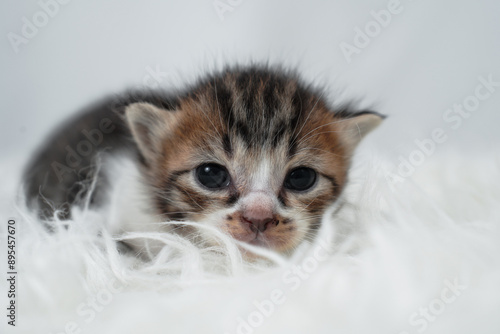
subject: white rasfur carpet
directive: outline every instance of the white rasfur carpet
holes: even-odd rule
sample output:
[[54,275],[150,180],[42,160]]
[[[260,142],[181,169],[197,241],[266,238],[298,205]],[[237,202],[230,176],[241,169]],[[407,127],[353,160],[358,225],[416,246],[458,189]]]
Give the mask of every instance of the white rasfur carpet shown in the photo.
[[[482,333],[500,334],[500,159],[492,157],[472,159],[458,156],[439,157],[420,166],[412,177],[390,186],[386,177],[389,161],[358,156],[344,198],[347,203],[340,211],[325,216],[317,244],[304,247],[291,259],[272,258],[274,265],[244,263],[238,250],[231,240],[222,240],[224,246],[217,250],[200,250],[188,242],[172,235],[142,235],[165,243],[165,247],[150,263],[118,254],[112,237],[102,229],[107,220],[106,214],[92,211],[77,212],[67,228],[50,235],[22,206],[13,207],[23,199],[18,198],[17,165],[2,165],[3,187],[0,191],[2,218],[16,217],[18,232],[18,315],[16,328],[7,327],[2,314],[2,333],[245,333]],[[1,226],[1,246],[5,248],[6,231],[4,222]],[[6,281],[1,279],[0,286],[5,292]],[[3,255],[1,271],[6,271]]]

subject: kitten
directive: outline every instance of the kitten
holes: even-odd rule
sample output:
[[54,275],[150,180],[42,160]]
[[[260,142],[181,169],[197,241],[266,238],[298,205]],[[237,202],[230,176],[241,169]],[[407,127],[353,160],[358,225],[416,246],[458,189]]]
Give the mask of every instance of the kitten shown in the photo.
[[208,76],[184,91],[171,94],[160,92],[138,92],[126,95],[118,101],[109,99],[94,105],[81,116],[70,121],[47,142],[26,170],[27,196],[43,217],[69,218],[71,206],[77,204],[86,193],[85,180],[90,181],[97,177],[97,188],[92,191],[92,204],[106,203],[103,189],[109,186],[104,176],[105,168],[94,169],[96,156],[104,152],[112,156],[123,151],[137,162],[150,198],[149,208],[159,221],[173,220],[178,221],[190,221],[213,225],[238,240],[289,254],[304,240],[314,237],[324,210],[338,199],[346,183],[349,164],[355,148],[363,137],[380,123],[384,117],[377,113],[366,111],[336,110],[327,105],[321,92],[305,84],[294,74],[283,70],[252,66],[245,68],[233,68]]

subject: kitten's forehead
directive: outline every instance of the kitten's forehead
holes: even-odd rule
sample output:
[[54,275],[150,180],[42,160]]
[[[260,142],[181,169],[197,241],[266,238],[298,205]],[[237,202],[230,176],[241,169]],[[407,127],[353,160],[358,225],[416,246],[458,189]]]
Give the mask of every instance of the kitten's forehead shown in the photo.
[[180,104],[189,106],[193,113],[187,117],[198,117],[200,122],[209,123],[212,127],[212,135],[219,136],[224,147],[227,151],[239,146],[244,146],[249,150],[274,149],[286,145],[290,155],[295,153],[299,144],[305,139],[300,137],[318,127],[333,120],[333,116],[328,111],[321,97],[314,94],[308,89],[301,86],[297,80],[278,73],[265,71],[251,70],[253,71],[231,72],[211,79],[204,84],[193,94]]

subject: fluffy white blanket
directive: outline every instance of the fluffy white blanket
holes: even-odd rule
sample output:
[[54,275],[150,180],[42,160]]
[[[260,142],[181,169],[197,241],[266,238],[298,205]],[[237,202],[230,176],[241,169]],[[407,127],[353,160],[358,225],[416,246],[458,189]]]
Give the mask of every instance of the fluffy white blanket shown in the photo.
[[[111,211],[75,211],[73,220],[53,233],[46,232],[42,226],[20,203],[16,165],[2,166],[3,186],[1,192],[1,252],[5,255],[7,218],[12,216],[16,220],[17,260],[17,311],[16,328],[6,325],[6,316],[2,315],[2,333],[221,333],[471,333],[500,333],[500,163],[492,157],[471,159],[450,156],[421,166],[411,178],[396,179],[389,177],[390,166],[386,161],[358,156],[351,177],[351,182],[344,196],[342,208],[332,208],[324,218],[324,224],[315,244],[304,246],[291,260],[268,254],[269,262],[246,264],[236,245],[222,235],[220,249],[199,249],[187,241],[168,234],[130,234],[121,238],[145,237],[164,243],[164,249],[150,261],[118,253],[116,245],[117,237],[107,233],[104,227]],[[7,273],[6,256],[1,256],[2,273]],[[1,291],[9,289],[6,279],[1,279]]]

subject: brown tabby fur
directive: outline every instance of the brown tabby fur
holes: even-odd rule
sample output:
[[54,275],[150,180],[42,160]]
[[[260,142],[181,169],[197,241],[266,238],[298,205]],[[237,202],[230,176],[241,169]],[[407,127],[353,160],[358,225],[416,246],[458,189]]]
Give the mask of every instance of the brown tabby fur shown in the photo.
[[[104,140],[114,145],[107,149],[112,153],[123,147],[137,156],[153,196],[155,212],[167,220],[192,221],[215,225],[236,238],[247,232],[241,222],[239,201],[254,189],[253,185],[265,179],[265,192],[273,194],[278,204],[276,209],[277,225],[266,233],[267,246],[282,252],[290,252],[304,240],[313,237],[319,225],[322,212],[339,197],[347,181],[347,174],[354,148],[359,140],[381,120],[380,114],[368,112],[355,112],[345,108],[337,111],[330,107],[322,97],[323,93],[304,84],[291,72],[262,67],[228,69],[210,76],[183,92],[170,96],[158,93],[134,93],[117,103],[107,101],[90,112],[94,119],[110,113],[123,115],[117,123],[117,131]],[[61,205],[68,202],[60,184],[56,187],[40,180],[54,182],[55,178],[50,176],[50,161],[43,161],[43,152],[27,171],[30,198],[37,197],[37,189]],[[203,188],[195,179],[194,170],[203,163],[216,163],[223,166],[229,171],[231,182],[228,188],[216,191]],[[297,167],[310,167],[318,173],[317,183],[310,191],[296,192],[285,189],[283,182],[289,171]],[[59,135],[54,139],[75,142],[82,138],[64,139]],[[155,108],[154,119],[143,109]],[[66,188],[77,180],[72,178],[63,182]],[[39,207],[48,207],[39,201]],[[50,146],[44,149],[50,152]]]

